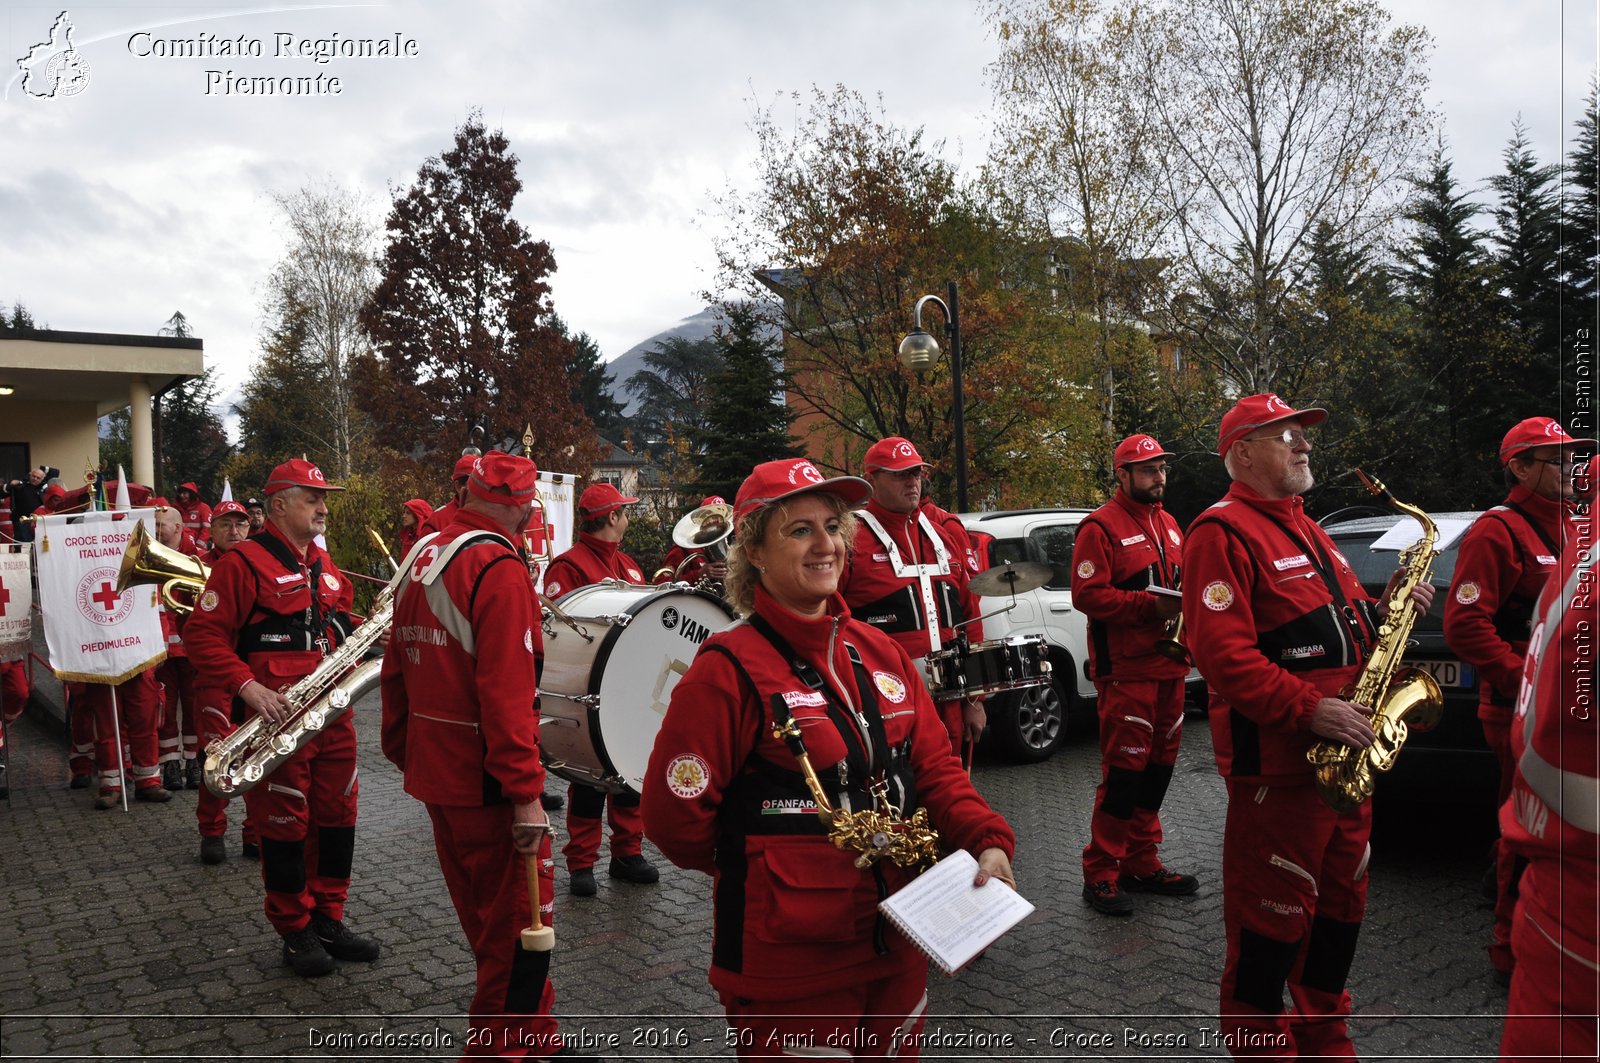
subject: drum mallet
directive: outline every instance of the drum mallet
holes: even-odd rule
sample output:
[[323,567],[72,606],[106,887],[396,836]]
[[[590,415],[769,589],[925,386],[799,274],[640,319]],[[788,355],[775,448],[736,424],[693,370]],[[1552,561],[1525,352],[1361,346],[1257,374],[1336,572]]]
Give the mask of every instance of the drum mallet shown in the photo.
[[548,952],[553,949],[555,937],[553,928],[543,925],[540,906],[539,871],[539,853],[525,854],[525,864],[532,918],[532,926],[521,930],[520,941],[522,950],[532,952]]

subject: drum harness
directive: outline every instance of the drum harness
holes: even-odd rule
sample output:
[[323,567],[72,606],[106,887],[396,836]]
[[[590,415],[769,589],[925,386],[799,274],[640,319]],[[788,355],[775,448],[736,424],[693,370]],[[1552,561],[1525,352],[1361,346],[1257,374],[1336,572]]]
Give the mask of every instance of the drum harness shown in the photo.
[[[922,511],[917,512],[916,523],[933,545],[937,564],[906,564],[902,559],[899,547],[878,519],[866,509],[855,510],[855,515],[865,523],[885,549],[894,575],[898,578],[916,580],[924,614],[924,625],[929,637],[929,654],[938,653],[944,648],[940,635],[939,615],[933,589],[932,576],[951,576],[950,559],[942,538]],[[927,674],[926,657],[916,659],[925,678]]]

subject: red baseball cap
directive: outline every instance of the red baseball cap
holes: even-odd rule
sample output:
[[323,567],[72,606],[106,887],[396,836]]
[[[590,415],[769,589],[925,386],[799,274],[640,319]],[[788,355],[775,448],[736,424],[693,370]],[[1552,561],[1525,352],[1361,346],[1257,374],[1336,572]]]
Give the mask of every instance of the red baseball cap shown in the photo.
[[741,523],[751,514],[762,507],[800,494],[817,491],[827,491],[840,495],[851,508],[863,504],[872,494],[872,485],[863,479],[853,476],[826,477],[807,459],[783,459],[759,464],[740,486],[734,505],[736,524]]
[[616,487],[608,482],[600,482],[589,486],[583,491],[578,504],[578,509],[581,516],[587,518],[598,517],[622,506],[638,503],[639,499],[622,495]]
[[537,468],[532,460],[498,451],[491,451],[477,459],[467,483],[468,492],[481,500],[502,505],[523,505],[537,495]]
[[1539,446],[1578,447],[1594,448],[1598,444],[1595,439],[1575,438],[1568,435],[1559,422],[1547,417],[1532,417],[1523,420],[1511,428],[1502,441],[1499,454],[1502,465],[1508,464],[1511,459],[1524,450]]
[[1113,468],[1119,468],[1128,465],[1170,456],[1153,437],[1145,434],[1135,434],[1126,438],[1115,448],[1113,456]]
[[472,475],[475,465],[479,459],[480,455],[474,454],[463,454],[455,463],[451,477],[454,482],[466,479]]
[[223,517],[234,516],[248,521],[248,514],[244,506],[234,501],[230,500],[219,503],[213,510],[211,518],[212,524]]
[[331,491],[343,491],[344,487],[328,483],[318,467],[305,459],[292,459],[274,468],[263,488],[263,493],[269,496],[287,488],[302,487]]
[[726,501],[721,495],[709,495],[702,499],[700,506],[702,507],[710,505],[727,505]]
[[179,490],[189,490],[197,496],[199,496],[200,492],[196,483],[192,482],[187,482],[179,485]]
[[924,461],[914,445],[903,437],[894,436],[883,439],[873,444],[866,452],[864,467],[867,472],[879,471],[900,472],[916,467],[929,467],[929,463]]
[[1294,409],[1275,394],[1264,393],[1243,397],[1222,417],[1219,429],[1218,455],[1225,455],[1232,444],[1259,428],[1288,419],[1299,419],[1304,427],[1308,428],[1326,420],[1328,414],[1325,409],[1313,407],[1299,410]]

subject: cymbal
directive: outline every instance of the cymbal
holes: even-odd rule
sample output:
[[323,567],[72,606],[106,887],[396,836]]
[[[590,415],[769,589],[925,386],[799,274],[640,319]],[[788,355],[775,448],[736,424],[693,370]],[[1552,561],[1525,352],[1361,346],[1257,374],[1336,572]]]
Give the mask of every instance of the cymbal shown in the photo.
[[1055,573],[1051,565],[1045,563],[1030,561],[1018,561],[990,568],[970,579],[969,588],[972,594],[982,597],[1007,596],[1036,589],[1048,583]]

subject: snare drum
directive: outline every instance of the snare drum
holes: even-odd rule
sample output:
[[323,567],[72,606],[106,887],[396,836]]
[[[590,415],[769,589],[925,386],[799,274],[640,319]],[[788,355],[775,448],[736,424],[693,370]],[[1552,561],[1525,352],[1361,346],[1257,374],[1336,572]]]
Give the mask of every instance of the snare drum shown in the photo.
[[1030,634],[968,644],[928,654],[926,665],[930,692],[934,702],[939,703],[1046,684],[1050,681],[1050,664],[1044,635]]
[[540,683],[541,749],[547,768],[564,779],[616,791],[640,792],[649,756],[676,683],[687,670],[702,642],[734,621],[730,607],[714,596],[680,587],[648,587],[609,580],[569,592],[556,603],[579,630],[547,615],[544,636],[546,654]]

